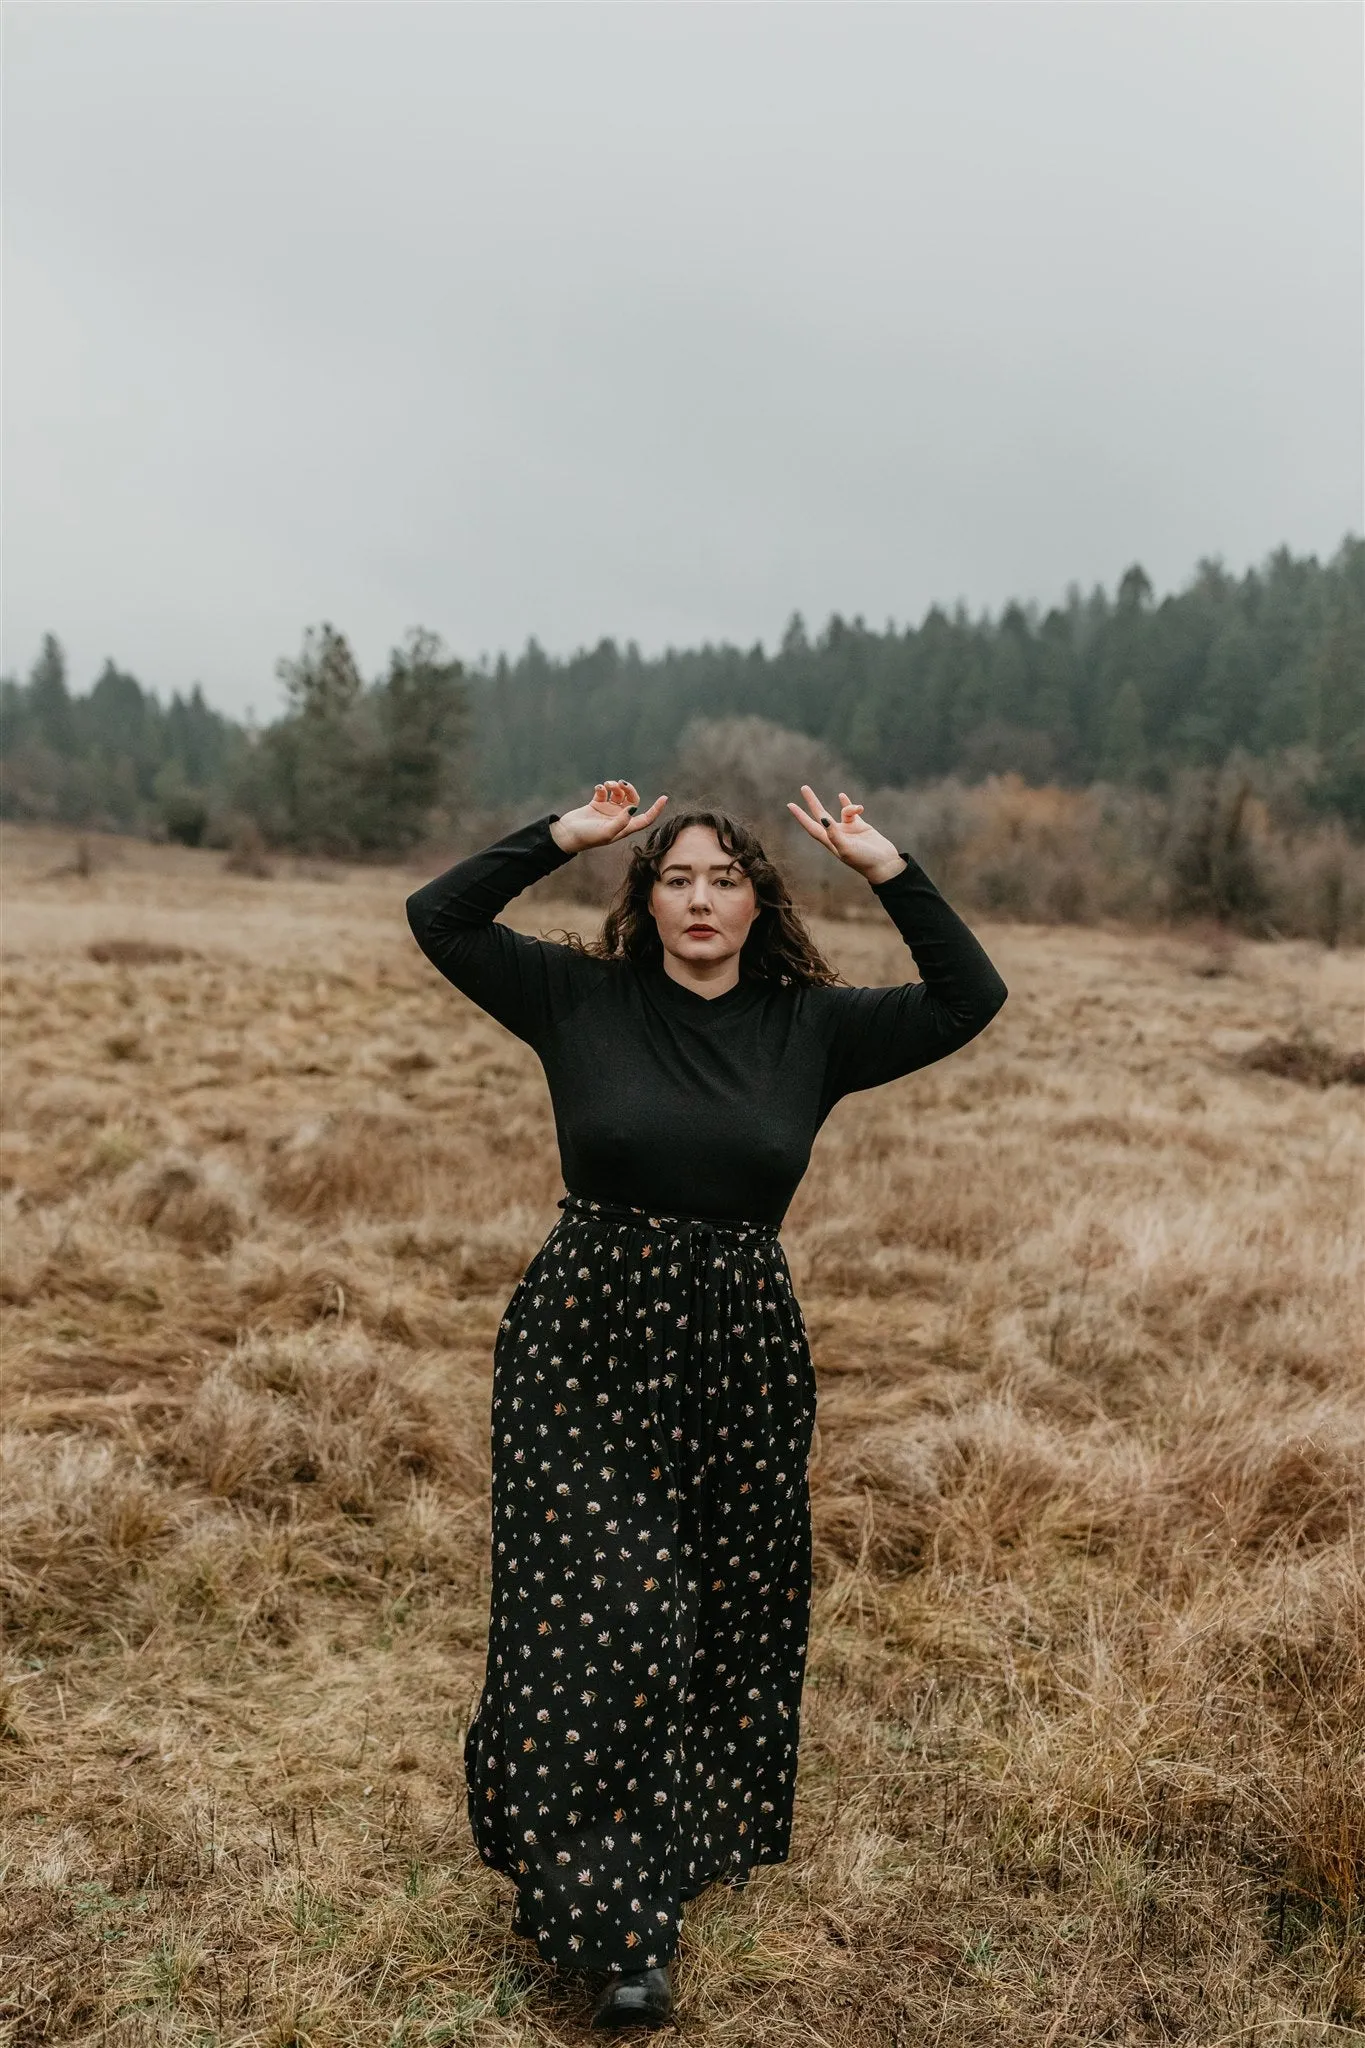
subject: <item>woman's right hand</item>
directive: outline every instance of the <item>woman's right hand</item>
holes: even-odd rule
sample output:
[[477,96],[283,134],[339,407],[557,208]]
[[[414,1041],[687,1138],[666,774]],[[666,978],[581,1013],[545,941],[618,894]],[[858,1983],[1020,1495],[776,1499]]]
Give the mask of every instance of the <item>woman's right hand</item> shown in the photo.
[[638,792],[630,782],[610,779],[596,785],[591,802],[557,818],[550,826],[551,836],[563,852],[571,853],[606,844],[644,829],[653,823],[668,801],[667,795],[660,795],[646,811],[640,813]]

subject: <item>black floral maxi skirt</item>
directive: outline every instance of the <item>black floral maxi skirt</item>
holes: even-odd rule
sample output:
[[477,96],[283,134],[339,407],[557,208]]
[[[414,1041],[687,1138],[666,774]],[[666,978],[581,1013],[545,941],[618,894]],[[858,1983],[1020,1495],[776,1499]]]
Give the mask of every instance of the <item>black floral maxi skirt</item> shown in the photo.
[[683,1902],[718,1878],[741,1884],[753,1865],[785,1859],[790,1832],[810,1594],[809,1453],[815,1389],[805,1327],[775,1227],[663,1216],[566,1196],[562,1215],[507,1303],[494,1352],[491,1621],[486,1683],[464,1750],[472,1830],[481,1858],[517,1881],[516,1927],[560,1967],[622,1972],[660,1965],[675,1955]]

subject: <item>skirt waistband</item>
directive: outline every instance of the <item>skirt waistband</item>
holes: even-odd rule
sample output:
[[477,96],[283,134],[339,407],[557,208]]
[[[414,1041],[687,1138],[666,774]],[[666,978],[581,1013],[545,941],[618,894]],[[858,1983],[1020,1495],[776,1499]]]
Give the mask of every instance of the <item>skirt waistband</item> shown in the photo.
[[778,1226],[770,1222],[746,1219],[726,1219],[654,1213],[629,1204],[611,1204],[569,1193],[557,1205],[569,1217],[603,1221],[683,1235],[713,1233],[729,1242],[777,1241]]

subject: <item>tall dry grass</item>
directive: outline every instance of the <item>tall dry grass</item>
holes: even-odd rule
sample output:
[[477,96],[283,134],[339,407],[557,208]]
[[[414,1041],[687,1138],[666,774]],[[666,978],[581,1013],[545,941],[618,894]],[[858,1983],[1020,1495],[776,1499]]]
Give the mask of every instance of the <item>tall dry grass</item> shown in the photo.
[[[1327,1068],[1246,1064],[1267,1039],[1350,1050],[1359,1004],[1358,954],[1014,925],[986,931],[1013,995],[992,1032],[950,1063],[837,1110],[784,1230],[821,1374],[815,1493],[817,1595],[793,1861],[689,1910],[680,1978],[683,2034],[715,2044],[1314,2043],[1365,2039],[1365,1380],[1359,1336],[1359,1093]],[[459,1747],[479,1681],[485,1611],[487,1389],[492,1338],[507,1292],[556,1214],[552,1124],[533,1057],[436,980],[405,937],[399,874],[226,876],[210,855],[101,844],[87,874],[54,874],[55,844],[36,833],[7,840],[3,1286],[7,1337],[0,1574],[9,1627],[0,1720],[5,1918],[0,2013],[10,2044],[549,2044],[580,2039],[584,2002],[509,1934],[507,1890],[474,1859],[465,1826]],[[859,923],[820,933],[852,979],[898,977],[903,961],[890,930]]]

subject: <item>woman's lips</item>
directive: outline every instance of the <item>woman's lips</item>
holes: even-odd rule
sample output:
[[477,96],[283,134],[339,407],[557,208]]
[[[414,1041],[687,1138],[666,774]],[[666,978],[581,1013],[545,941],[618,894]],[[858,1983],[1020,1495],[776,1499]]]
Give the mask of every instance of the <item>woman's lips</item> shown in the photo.
[[718,935],[717,928],[703,925],[693,925],[686,928],[686,935],[708,936]]

